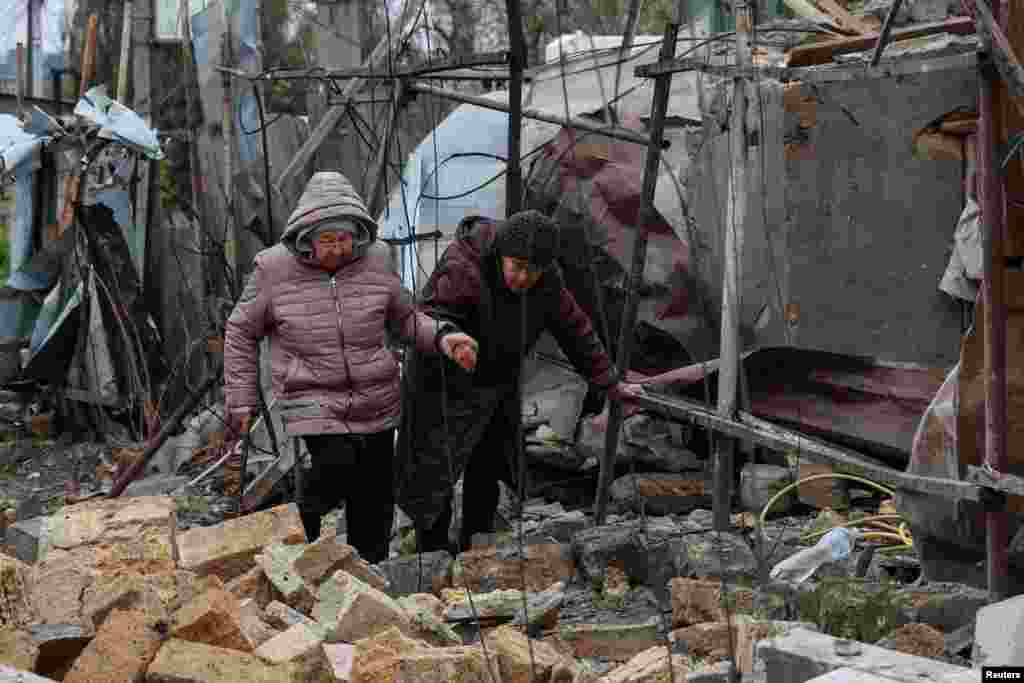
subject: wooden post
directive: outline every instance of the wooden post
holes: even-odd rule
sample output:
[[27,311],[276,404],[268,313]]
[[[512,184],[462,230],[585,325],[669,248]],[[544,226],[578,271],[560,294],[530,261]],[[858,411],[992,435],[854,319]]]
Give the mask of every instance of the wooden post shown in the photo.
[[118,78],[115,99],[127,105],[128,75],[131,51],[131,44],[133,33],[133,4],[132,0],[125,0],[123,12],[123,26],[121,42],[120,60],[118,67]]
[[[734,78],[730,131],[731,169],[724,227],[723,272],[720,366],[717,403],[717,414],[731,419],[736,411],[740,356],[740,312],[739,307],[745,225],[748,199],[747,100],[747,82],[740,70]],[[727,531],[731,524],[731,503],[736,440],[718,434],[715,439],[713,506],[713,523],[716,530]],[[736,18],[736,60],[740,69],[751,66],[750,37],[752,18],[748,0],[734,0],[734,14]]]
[[522,96],[523,71],[525,64],[525,41],[523,32],[520,0],[506,0],[507,17],[510,34],[510,45],[509,122],[506,182],[506,218],[521,210],[522,197],[521,149]]
[[[654,223],[657,215],[654,202],[672,74],[656,76],[653,97],[650,128],[650,139],[645,162],[642,188],[640,220],[634,240],[629,286],[620,328],[617,358],[619,377],[625,379],[629,367],[638,303],[638,295],[644,272],[648,241],[647,226]],[[610,400],[605,450],[600,465],[594,514],[596,526],[603,524],[606,517],[609,491],[613,477],[619,437],[623,415],[622,404],[616,400]],[[674,58],[678,36],[678,23],[669,23],[666,27],[659,59],[666,61]]]
[[[224,185],[224,198],[227,209],[225,219],[224,250],[225,260],[232,272],[238,273],[237,252],[237,239],[236,230],[237,222],[233,183],[235,139],[234,122],[234,113],[231,74],[222,70],[222,94],[223,102],[222,117]],[[231,15],[228,8],[229,0],[220,0],[222,14],[223,30],[221,37],[221,57],[222,65],[229,68],[233,66]]]
[[[630,0],[626,18],[622,42],[619,49],[619,59],[616,65],[615,77],[611,100],[616,101],[620,93],[621,77],[623,65],[628,59],[630,51],[633,45],[640,14],[640,0]],[[618,123],[618,118],[614,104],[609,104],[607,113],[609,122]]]
[[[1003,180],[997,151],[1007,117],[1004,109],[1006,88],[1000,85],[998,72],[993,61],[994,40],[984,40],[979,68],[979,97],[978,166],[982,224],[984,228],[984,273],[982,285],[984,312],[985,463],[997,472],[1006,472],[1007,463],[1007,397],[1006,356],[1007,310],[1005,302],[1005,250],[1004,235],[1006,214]],[[1008,521],[1006,510],[991,510],[986,512],[986,562],[989,591],[991,600],[1001,600],[1006,596],[1008,563]],[[1001,25],[1007,18],[1005,14],[995,17]],[[1019,168],[1019,161],[1012,164]]]
[[369,198],[368,208],[370,216],[378,216],[382,210],[385,200],[384,192],[386,175],[388,171],[388,158],[390,150],[390,139],[395,133],[404,99],[404,89],[403,84],[399,79],[393,83],[392,92],[392,106],[389,113],[378,150],[371,177],[373,183]]

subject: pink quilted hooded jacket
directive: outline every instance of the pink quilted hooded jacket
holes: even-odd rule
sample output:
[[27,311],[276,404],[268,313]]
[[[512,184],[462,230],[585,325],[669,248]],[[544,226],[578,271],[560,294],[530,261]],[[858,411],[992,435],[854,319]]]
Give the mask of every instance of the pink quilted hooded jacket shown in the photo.
[[[312,177],[288,223],[280,243],[257,254],[253,271],[240,299],[227,322],[224,357],[226,403],[230,413],[237,415],[258,410],[258,343],[266,335],[270,340],[273,390],[288,434],[371,433],[397,426],[401,411],[399,362],[394,351],[385,344],[389,336],[428,352],[436,352],[437,322],[415,310],[411,295],[403,289],[384,245],[376,240],[377,224],[367,215],[362,201],[342,174],[322,171]],[[344,218],[360,227],[355,256],[332,275],[311,261],[305,239],[318,223]]]

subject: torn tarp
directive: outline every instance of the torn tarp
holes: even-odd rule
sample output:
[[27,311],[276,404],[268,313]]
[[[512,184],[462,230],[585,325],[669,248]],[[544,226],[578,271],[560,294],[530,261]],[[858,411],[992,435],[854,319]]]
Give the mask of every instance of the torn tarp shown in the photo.
[[100,137],[116,141],[136,150],[152,160],[159,160],[163,158],[163,153],[154,130],[148,126],[137,113],[110,98],[106,93],[106,87],[101,85],[90,89],[79,101],[74,110],[74,114],[94,123],[100,127]]

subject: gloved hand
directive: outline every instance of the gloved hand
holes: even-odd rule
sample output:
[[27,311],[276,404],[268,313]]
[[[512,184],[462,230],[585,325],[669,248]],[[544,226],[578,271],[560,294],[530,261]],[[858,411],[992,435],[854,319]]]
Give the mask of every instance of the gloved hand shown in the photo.
[[475,368],[477,362],[478,342],[470,336],[461,332],[452,332],[441,337],[439,345],[444,355],[450,358],[466,371],[472,372]]

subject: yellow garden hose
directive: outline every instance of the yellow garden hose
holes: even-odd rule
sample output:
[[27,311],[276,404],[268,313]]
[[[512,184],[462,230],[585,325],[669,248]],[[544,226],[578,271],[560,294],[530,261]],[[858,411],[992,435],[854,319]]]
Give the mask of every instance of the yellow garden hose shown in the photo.
[[[804,536],[801,540],[808,540],[814,537],[824,535],[833,529],[852,526],[872,522],[892,531],[874,531],[863,533],[861,537],[866,538],[889,539],[899,541],[900,545],[887,547],[883,550],[908,549],[913,548],[913,540],[908,531],[906,522],[902,522],[898,528],[885,524],[880,524],[875,520],[884,519],[901,519],[901,514],[887,514],[868,517],[838,525],[829,529]],[[895,497],[895,492],[887,487],[859,476],[840,473],[821,473],[802,478],[784,487],[771,497],[762,510],[758,519],[758,528],[763,528],[765,524],[767,513],[775,503],[785,495],[802,484],[821,479],[845,479],[855,481],[873,488],[891,497]]]
[[864,484],[882,492],[891,497],[895,497],[895,492],[886,487],[862,477],[840,473],[823,473],[808,476],[786,486],[776,493],[766,504],[762,510],[758,522],[760,527],[764,526],[767,513],[773,505],[787,493],[797,487],[801,484],[816,480],[837,478],[855,481]]

